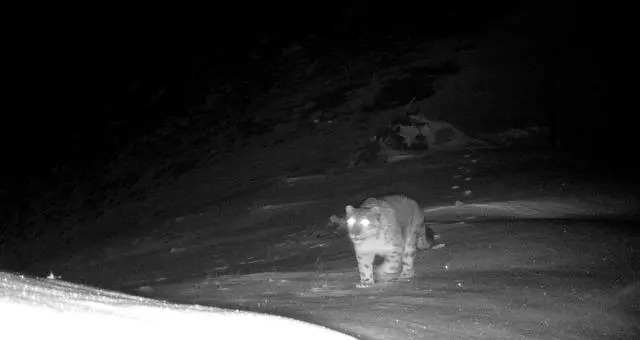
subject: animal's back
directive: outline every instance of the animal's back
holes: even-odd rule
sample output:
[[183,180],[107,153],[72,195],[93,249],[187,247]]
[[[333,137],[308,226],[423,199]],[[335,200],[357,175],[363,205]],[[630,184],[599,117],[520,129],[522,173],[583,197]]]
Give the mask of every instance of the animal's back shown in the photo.
[[412,199],[403,195],[390,195],[377,198],[369,198],[363,202],[362,206],[370,206],[374,204],[385,206],[393,210],[399,226],[406,232],[409,227],[417,224],[422,225],[424,222],[424,215],[418,203]]
[[[370,198],[364,201],[362,205],[370,207],[376,205],[386,207],[393,210],[397,224],[392,223],[388,226],[392,228],[397,225],[401,230],[402,236],[406,241],[409,237],[409,242],[414,236],[417,241],[417,249],[429,249],[433,247],[438,246],[438,242],[434,239],[435,233],[426,225],[424,213],[422,208],[415,200],[403,195],[387,195],[376,198]],[[439,247],[444,246],[441,243]]]

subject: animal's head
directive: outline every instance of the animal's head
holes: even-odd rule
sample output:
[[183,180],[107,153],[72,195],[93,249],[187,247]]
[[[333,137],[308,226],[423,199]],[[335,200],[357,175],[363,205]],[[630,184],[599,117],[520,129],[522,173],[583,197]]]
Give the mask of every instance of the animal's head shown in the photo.
[[349,204],[346,208],[346,223],[348,232],[351,239],[355,242],[361,241],[369,237],[376,235],[378,232],[380,224],[380,208],[376,206],[369,208],[355,208]]

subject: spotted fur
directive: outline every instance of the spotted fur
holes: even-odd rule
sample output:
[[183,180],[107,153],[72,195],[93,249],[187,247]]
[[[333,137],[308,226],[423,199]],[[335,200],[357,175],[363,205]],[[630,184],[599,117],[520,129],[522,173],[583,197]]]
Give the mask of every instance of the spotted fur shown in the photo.
[[434,243],[432,231],[428,236],[423,212],[416,201],[403,195],[391,195],[378,198],[367,198],[358,209],[350,205],[346,206],[346,218],[348,234],[354,246],[360,275],[360,282],[357,287],[366,287],[374,284],[374,262],[376,255],[383,257],[383,261],[376,271],[378,279],[390,279],[411,280],[414,276],[414,262],[417,250],[430,248]]

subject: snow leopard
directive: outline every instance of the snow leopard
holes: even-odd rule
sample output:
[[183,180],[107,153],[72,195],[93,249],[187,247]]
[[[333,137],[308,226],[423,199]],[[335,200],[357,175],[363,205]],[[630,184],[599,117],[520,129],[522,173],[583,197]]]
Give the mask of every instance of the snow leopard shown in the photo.
[[409,281],[415,276],[414,265],[417,249],[429,249],[436,243],[433,231],[426,226],[423,211],[416,201],[404,195],[389,195],[376,198],[369,198],[363,201],[358,209],[350,205],[346,205],[346,225],[348,234],[353,244],[357,260],[360,277],[360,282],[355,286],[362,288],[374,285],[374,262],[376,255],[381,256],[383,261],[376,271],[378,279],[396,279],[404,281]]

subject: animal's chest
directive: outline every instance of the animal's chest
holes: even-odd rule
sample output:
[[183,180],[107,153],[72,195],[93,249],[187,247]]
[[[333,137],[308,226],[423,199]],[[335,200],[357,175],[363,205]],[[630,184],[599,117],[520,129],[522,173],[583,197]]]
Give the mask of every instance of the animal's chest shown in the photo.
[[392,252],[394,248],[392,240],[386,238],[380,237],[376,237],[365,240],[360,243],[356,245],[356,251],[364,253],[375,253],[380,254]]

